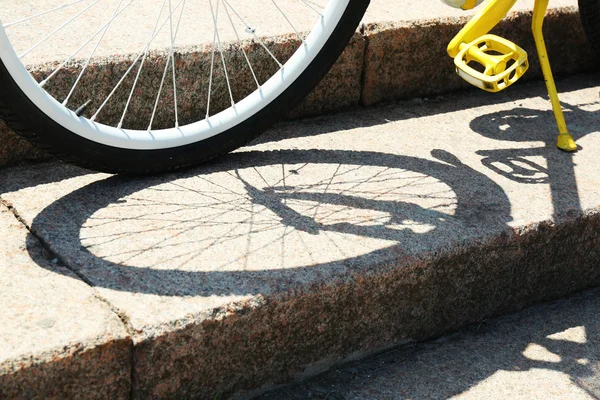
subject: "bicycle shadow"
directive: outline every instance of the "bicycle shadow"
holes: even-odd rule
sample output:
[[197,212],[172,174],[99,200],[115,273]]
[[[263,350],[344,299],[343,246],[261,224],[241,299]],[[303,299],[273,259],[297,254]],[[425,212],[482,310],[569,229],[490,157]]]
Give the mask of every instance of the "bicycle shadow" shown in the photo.
[[271,152],[239,152],[227,156],[225,162],[211,163],[200,172],[196,169],[161,176],[133,179],[113,176],[91,183],[53,202],[34,218],[30,230],[44,240],[55,254],[94,285],[117,291],[165,296],[223,296],[273,293],[291,285],[317,283],[397,260],[434,252],[457,243],[477,239],[506,226],[511,219],[509,201],[502,189],[487,177],[464,164],[449,152],[434,149],[433,160],[384,153],[322,150],[284,150]]
[[[512,219],[510,202],[504,190],[490,177],[463,163],[450,152],[435,149],[428,159],[377,152],[311,149],[307,150],[261,151],[254,150],[235,153],[202,167],[160,176],[141,178],[110,177],[90,178],[92,182],[50,202],[33,218],[30,229],[70,268],[114,304],[142,308],[158,313],[157,302],[179,308],[188,299],[237,299],[246,295],[266,296],[321,285],[390,268],[390,264],[414,261],[419,255],[431,255],[508,230]],[[523,343],[511,350],[506,361],[492,358],[490,366],[473,372],[456,390],[466,390],[495,371],[522,362]],[[444,293],[433,293],[430,299],[423,299],[411,309],[390,312],[409,314],[420,307],[440,311],[439,320],[451,319]],[[32,176],[38,176],[40,182],[60,181],[61,167],[40,166]],[[556,188],[555,207],[562,213],[571,210],[566,204],[561,206],[559,195],[570,204],[575,196],[571,187],[562,192]],[[575,377],[590,377],[589,368],[564,368]],[[550,182],[553,178],[549,167],[546,176],[528,176],[535,182]],[[23,184],[16,181],[2,184],[5,192]],[[466,285],[447,289],[467,292],[475,289]],[[67,168],[66,176],[78,177],[77,169]],[[555,348],[558,352],[575,354],[580,350]],[[504,161],[506,156],[480,153]],[[442,388],[438,392],[443,397],[452,392]],[[496,301],[503,293],[488,293]],[[597,328],[589,328],[589,335],[596,335]],[[37,184],[35,179],[27,183],[34,189]],[[495,273],[495,265],[489,265],[487,271]],[[475,131],[482,121],[475,120],[473,126]],[[489,165],[497,166],[498,161],[491,160]],[[398,295],[414,296],[407,291]],[[495,128],[488,135],[499,134]]]
[[[540,369],[564,373],[579,390],[593,398],[600,398],[600,346],[597,339],[600,335],[600,327],[596,315],[600,300],[597,299],[598,290],[571,299],[566,303],[574,303],[572,307],[543,306],[497,320],[480,331],[481,326],[468,328],[436,343],[427,343],[408,349],[400,349],[365,362],[353,364],[297,387],[292,395],[289,391],[262,396],[260,400],[277,399],[321,398],[324,394],[333,399],[352,398],[353,394],[367,391],[376,397],[380,395],[396,399],[413,398],[448,398],[470,391],[477,397],[477,384],[494,379],[501,381],[518,378],[494,377],[498,373],[533,372]],[[561,152],[556,149],[556,125],[553,112],[519,107],[479,116],[471,121],[470,128],[475,132],[491,139],[509,142],[542,142],[540,147],[480,150],[475,153],[484,157],[480,162],[493,173],[520,184],[549,185],[555,220],[567,219],[580,214],[582,210],[575,180],[574,154]],[[600,100],[584,105],[592,111],[562,102],[570,132],[576,141],[597,130]],[[576,342],[560,339],[560,333],[578,326],[583,330],[583,341]],[[536,309],[555,307],[544,315],[532,315]],[[375,379],[369,378],[374,368],[378,371]],[[402,382],[398,382],[397,375],[403,375]]]

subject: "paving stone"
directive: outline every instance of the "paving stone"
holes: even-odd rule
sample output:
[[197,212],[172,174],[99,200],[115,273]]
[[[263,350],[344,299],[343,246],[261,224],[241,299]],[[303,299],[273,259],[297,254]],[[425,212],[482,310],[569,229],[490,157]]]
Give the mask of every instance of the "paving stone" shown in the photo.
[[0,193],[61,261],[86,279],[130,324],[134,346],[133,397],[228,397],[313,374],[339,362],[391,346],[433,337],[494,315],[515,311],[531,304],[600,284],[600,220],[599,131],[598,76],[584,76],[559,82],[568,122],[581,150],[571,155],[556,150],[553,116],[541,82],[519,85],[509,92],[493,97],[479,93],[405,102],[340,115],[279,124],[251,146],[202,167],[153,177],[131,178],[92,173],[54,163],[0,171]]
[[[398,21],[367,24],[364,30],[366,46],[363,86],[361,100],[362,105],[370,105],[386,100],[439,95],[454,90],[464,89],[472,87],[456,75],[453,60],[445,54],[446,46],[465,24],[469,18],[446,17],[446,18],[412,21]],[[587,41],[579,17],[578,10],[574,7],[560,7],[549,10],[544,26],[544,33],[554,74],[558,76],[571,74],[578,72],[597,70],[597,57]],[[531,10],[527,9],[513,12],[491,32],[516,43],[527,51],[531,67],[521,80],[540,79],[541,72],[531,31]]]
[[600,290],[594,289],[574,296],[569,299],[533,307],[515,315],[484,321],[450,335],[425,343],[407,346],[364,360],[354,362],[299,385],[269,393],[256,400],[344,399],[348,400],[371,399],[524,399],[571,399],[592,400],[600,396],[600,327],[597,313],[600,306]]
[[97,297],[92,289],[72,272],[57,263],[4,205],[0,205],[0,338],[0,397],[4,399],[19,398],[107,398],[124,399],[129,398],[131,366],[131,341],[121,321],[111,308]]

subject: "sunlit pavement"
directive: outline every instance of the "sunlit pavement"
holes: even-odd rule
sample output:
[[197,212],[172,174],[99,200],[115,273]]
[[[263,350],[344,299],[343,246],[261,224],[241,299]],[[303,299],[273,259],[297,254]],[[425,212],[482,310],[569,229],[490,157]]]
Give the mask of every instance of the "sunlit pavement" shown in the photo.
[[[431,384],[433,398],[455,395],[483,397],[492,389],[497,397],[550,398],[597,396],[597,324],[593,317],[598,302],[596,291],[570,303],[579,313],[549,308],[547,312],[530,312],[490,327],[481,321],[600,284],[600,186],[599,77],[587,74],[558,82],[568,122],[581,150],[571,155],[555,149],[555,126],[542,81],[519,85],[509,92],[495,96],[471,92],[439,98],[415,100],[278,125],[252,145],[204,166],[166,175],[134,179],[95,173],[54,163],[0,170],[3,236],[0,259],[0,308],[1,373],[0,398],[25,393],[117,397],[224,397],[278,384],[384,348],[443,335],[469,324],[481,324],[484,335],[472,330],[443,344],[433,344],[422,353],[405,349],[420,361],[407,371],[385,367],[379,382],[394,380],[378,398],[426,397],[425,386]],[[375,398],[349,384],[343,392],[350,398]],[[423,380],[405,385],[404,377]],[[366,380],[360,371],[357,382]]]

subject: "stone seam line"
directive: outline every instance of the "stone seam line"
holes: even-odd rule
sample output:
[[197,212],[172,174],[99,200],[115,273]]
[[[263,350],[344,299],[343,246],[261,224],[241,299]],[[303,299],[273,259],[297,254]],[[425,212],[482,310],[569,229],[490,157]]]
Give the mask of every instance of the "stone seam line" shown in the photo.
[[68,263],[64,262],[61,258],[61,255],[53,253],[49,249],[49,247],[41,237],[31,230],[30,226],[23,220],[14,206],[9,202],[3,199],[0,194],[0,205],[4,205],[13,215],[17,221],[23,225],[27,230],[42,246],[45,251],[53,258],[58,260],[57,264],[69,270],[79,278],[83,282],[90,287],[96,299],[101,302],[107,305],[112,312],[118,317],[127,333],[129,342],[129,358],[131,368],[129,374],[129,386],[130,390],[129,397],[130,399],[134,398],[133,388],[134,364],[134,353],[135,349],[133,342],[132,328],[127,316],[113,305],[105,298],[99,294],[95,287],[89,282],[89,280],[75,269],[71,268]]

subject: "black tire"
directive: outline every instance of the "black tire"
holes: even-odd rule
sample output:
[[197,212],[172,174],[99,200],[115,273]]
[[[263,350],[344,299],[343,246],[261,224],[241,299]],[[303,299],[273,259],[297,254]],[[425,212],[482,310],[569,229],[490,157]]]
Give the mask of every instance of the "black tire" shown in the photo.
[[584,30],[589,41],[596,50],[600,50],[600,0],[578,0],[578,3],[580,16]]
[[0,117],[16,132],[37,147],[50,153],[65,162],[101,172],[131,174],[144,174],[168,171],[201,163],[239,148],[255,138],[301,101],[317,84],[334,64],[353,35],[369,3],[369,0],[351,0],[339,23],[323,48],[313,61],[294,83],[277,98],[256,114],[238,125],[222,133],[202,141],[183,146],[157,150],[133,150],[108,146],[84,138],[66,129],[51,119],[29,100],[14,81],[0,59]]

